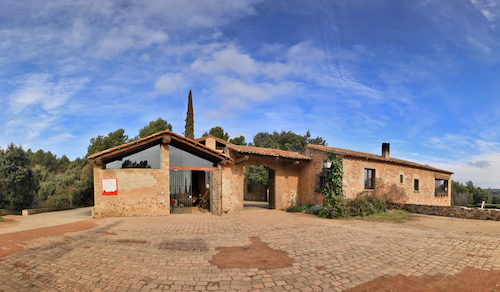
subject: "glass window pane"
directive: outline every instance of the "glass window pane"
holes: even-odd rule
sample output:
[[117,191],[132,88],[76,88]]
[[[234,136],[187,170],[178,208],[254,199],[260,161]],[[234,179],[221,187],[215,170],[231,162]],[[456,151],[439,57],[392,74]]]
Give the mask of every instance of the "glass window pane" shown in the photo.
[[158,144],[153,146],[132,154],[114,159],[105,163],[105,169],[111,169],[134,168],[140,168],[161,169],[161,151],[160,144]]
[[215,167],[218,165],[213,162],[203,158],[179,148],[169,144],[169,154],[170,166],[186,166],[209,167]]

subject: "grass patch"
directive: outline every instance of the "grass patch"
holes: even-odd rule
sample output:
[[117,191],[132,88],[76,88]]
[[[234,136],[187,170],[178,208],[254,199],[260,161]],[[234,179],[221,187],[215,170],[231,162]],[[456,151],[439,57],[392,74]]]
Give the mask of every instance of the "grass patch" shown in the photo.
[[306,211],[310,209],[311,209],[312,205],[311,204],[301,205],[300,204],[295,206],[291,206],[287,208],[286,207],[286,212],[301,212]]
[[403,210],[389,210],[386,212],[384,212],[363,217],[358,216],[356,217],[352,217],[355,219],[368,221],[381,222],[393,222],[400,223],[405,222],[411,220],[414,216],[413,214]]

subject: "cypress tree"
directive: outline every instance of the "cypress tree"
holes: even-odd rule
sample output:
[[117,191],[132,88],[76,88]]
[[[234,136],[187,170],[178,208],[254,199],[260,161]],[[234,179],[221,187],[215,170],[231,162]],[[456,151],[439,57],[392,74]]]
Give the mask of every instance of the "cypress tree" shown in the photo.
[[191,90],[190,90],[188,98],[188,105],[186,121],[184,136],[191,139],[194,139],[194,127],[193,110],[192,95]]

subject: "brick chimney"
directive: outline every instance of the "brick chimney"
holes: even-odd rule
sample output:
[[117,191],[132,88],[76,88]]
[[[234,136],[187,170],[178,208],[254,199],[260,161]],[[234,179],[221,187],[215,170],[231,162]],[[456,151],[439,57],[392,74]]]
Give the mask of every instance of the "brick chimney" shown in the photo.
[[390,156],[390,144],[388,143],[383,143],[382,146],[382,157],[385,158],[389,158]]

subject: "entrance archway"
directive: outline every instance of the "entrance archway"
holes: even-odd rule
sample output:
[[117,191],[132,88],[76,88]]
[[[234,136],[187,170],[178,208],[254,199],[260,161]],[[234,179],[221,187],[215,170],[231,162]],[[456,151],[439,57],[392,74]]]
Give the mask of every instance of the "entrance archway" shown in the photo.
[[244,208],[257,208],[276,209],[275,181],[275,170],[267,166],[254,164],[256,165],[248,165],[244,167],[243,200]]

